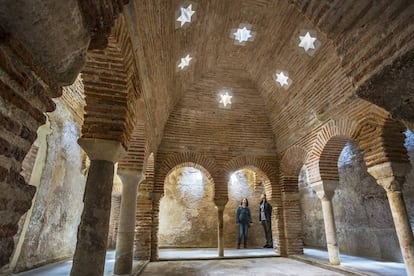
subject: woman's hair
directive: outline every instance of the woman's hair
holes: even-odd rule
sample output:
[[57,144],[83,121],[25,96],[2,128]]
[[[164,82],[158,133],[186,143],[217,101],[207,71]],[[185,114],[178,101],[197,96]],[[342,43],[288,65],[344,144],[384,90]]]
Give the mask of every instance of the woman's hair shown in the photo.
[[249,205],[248,200],[249,199],[245,198],[243,198],[240,203],[241,206],[242,204],[244,199],[246,200],[246,207]]

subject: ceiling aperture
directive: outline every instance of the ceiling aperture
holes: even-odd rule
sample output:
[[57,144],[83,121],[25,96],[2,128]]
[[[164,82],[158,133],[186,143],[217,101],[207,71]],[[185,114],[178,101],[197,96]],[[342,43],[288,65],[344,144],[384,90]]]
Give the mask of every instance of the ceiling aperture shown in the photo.
[[[195,108],[184,117],[189,121],[188,114],[196,115],[202,113],[203,106],[215,105],[215,112],[228,112],[216,119],[221,121],[235,109],[243,108],[240,104],[246,102],[247,95],[256,97],[258,106],[265,114],[270,126],[278,151],[282,151],[316,129],[334,115],[338,117],[347,114],[347,108],[351,102],[355,101],[355,84],[350,73],[349,66],[354,66],[354,70],[362,71],[353,60],[345,69],[340,53],[344,45],[331,38],[352,37],[356,39],[365,33],[354,29],[358,27],[342,18],[348,15],[339,8],[347,4],[337,1],[330,4],[318,4],[314,1],[264,0],[222,0],[184,1],[174,0],[169,2],[144,0],[143,4],[137,1],[138,21],[142,27],[147,21],[146,28],[139,27],[140,37],[151,44],[144,45],[140,59],[145,63],[141,70],[145,75],[142,79],[150,79],[152,92],[145,92],[151,105],[148,113],[155,114],[152,119],[156,125],[158,137],[164,137],[168,120],[179,121],[177,117],[173,118],[174,109],[181,108],[187,94],[201,88],[194,103]],[[329,10],[330,18],[320,18],[325,21],[332,17],[340,23],[340,33],[333,33],[315,26],[319,15],[324,16],[326,5],[334,5]],[[381,20],[377,17],[364,17],[361,22],[366,24],[364,28],[371,28]],[[227,103],[226,98],[222,98],[217,94],[226,89],[232,92],[231,104]],[[311,3],[305,11],[311,15],[305,17],[300,7]],[[249,93],[244,94],[239,91],[247,82]],[[206,128],[218,122],[213,120]],[[251,124],[256,123],[257,119],[251,119]],[[244,108],[245,113],[254,111]],[[351,14],[349,18],[357,18]],[[333,21],[330,26],[336,26]],[[241,120],[243,115],[237,116]]]

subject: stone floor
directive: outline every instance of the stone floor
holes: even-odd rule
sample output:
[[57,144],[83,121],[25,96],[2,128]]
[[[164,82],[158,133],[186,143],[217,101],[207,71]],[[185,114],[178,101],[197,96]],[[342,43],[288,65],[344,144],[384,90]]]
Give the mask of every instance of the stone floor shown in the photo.
[[[291,258],[276,257],[272,249],[227,249],[224,251],[225,259],[217,259],[217,249],[160,249],[159,255],[161,261],[148,263],[143,261],[134,261],[134,275],[167,275],[171,276],[178,275],[182,276],[193,275],[290,275],[365,275],[402,276],[406,275],[405,267],[403,263],[384,262],[346,255],[341,254],[341,266],[332,266],[328,264],[328,256],[326,251],[313,249],[305,249],[305,254]],[[12,275],[37,276],[58,276],[69,275],[72,264],[71,260],[45,266],[25,272]],[[108,251],[105,266],[105,276],[113,275],[113,268],[115,256],[114,251]]]
[[327,270],[322,268],[287,258],[274,257],[266,258],[227,259],[216,260],[178,261],[167,261],[153,262],[149,263],[139,275],[142,276],[167,275],[169,276],[206,275],[218,276],[241,275],[251,276],[256,275],[270,276],[283,275],[289,276],[298,275],[318,276],[329,275],[344,275],[344,274]]

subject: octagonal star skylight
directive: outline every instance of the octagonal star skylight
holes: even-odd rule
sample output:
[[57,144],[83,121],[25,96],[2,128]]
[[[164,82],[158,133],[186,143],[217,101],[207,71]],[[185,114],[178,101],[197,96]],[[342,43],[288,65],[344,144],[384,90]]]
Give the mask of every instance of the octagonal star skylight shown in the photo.
[[239,28],[231,30],[231,38],[234,39],[236,45],[246,45],[244,44],[248,41],[253,41],[255,37],[255,32],[252,32],[251,30],[252,26],[249,24],[240,24]]
[[289,77],[289,75],[286,71],[278,70],[277,70],[274,76],[275,81],[278,85],[279,86],[286,89],[291,85],[292,81]]
[[298,46],[303,49],[306,53],[312,55],[320,45],[320,43],[317,39],[316,34],[316,32],[312,31],[302,30],[300,35],[299,36],[299,42]]
[[233,95],[232,96],[232,92],[228,90],[223,90],[218,94],[219,102],[219,107],[224,108],[231,108]]
[[188,54],[186,54],[188,55],[183,58],[181,58],[181,60],[178,65],[178,67],[181,71],[182,70],[186,67],[189,66],[190,62],[192,59],[192,57]]
[[179,26],[179,27],[183,27],[186,23],[191,23],[192,17],[196,11],[192,10],[193,6],[193,4],[188,4],[188,6],[186,7],[180,7],[179,16],[176,20],[178,22]]

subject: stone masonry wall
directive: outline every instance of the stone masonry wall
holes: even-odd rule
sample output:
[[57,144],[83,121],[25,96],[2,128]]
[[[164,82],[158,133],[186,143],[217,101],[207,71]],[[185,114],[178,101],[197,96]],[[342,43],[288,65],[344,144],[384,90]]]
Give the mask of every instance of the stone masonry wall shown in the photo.
[[[385,192],[367,172],[363,158],[363,154],[356,144],[350,142],[344,148],[338,161],[340,182],[333,198],[334,213],[339,247],[341,253],[399,262],[403,262],[388,202]],[[305,170],[302,170],[299,185],[301,200],[302,218],[305,246],[326,248],[326,243],[321,205],[320,201],[307,182]],[[408,211],[413,222],[413,203],[414,187],[405,183],[404,195]],[[414,140],[411,136],[411,141],[407,140],[406,146],[412,158],[414,151]],[[407,183],[413,183],[413,169],[407,178]],[[413,166],[413,157],[411,161]]]
[[47,115],[50,121],[52,132],[47,138],[48,146],[45,166],[33,205],[32,215],[15,270],[20,271],[72,256],[76,242],[77,229],[83,205],[83,195],[86,176],[82,172],[82,162],[85,157],[77,143],[80,128],[73,115],[64,106],[60,100],[56,100],[56,111]]
[[260,200],[260,196],[263,191],[263,186],[261,185],[254,188],[254,178],[252,179],[254,172],[249,170],[242,170],[234,173],[228,185],[229,189],[228,190],[229,200],[224,211],[224,244],[226,248],[235,248],[237,243],[238,231],[238,227],[235,222],[236,220],[236,211],[240,204],[241,200],[245,197],[249,200],[249,207],[251,214],[253,223],[249,229],[247,247],[249,248],[262,247],[265,243],[265,239],[262,226],[258,220],[258,208]]
[[167,178],[164,196],[160,202],[159,229],[159,247],[217,247],[217,211],[213,202],[214,190],[212,183],[208,182],[206,177],[203,177],[200,171],[193,168],[187,167],[173,171]]
[[[160,203],[159,244],[160,247],[201,247],[217,248],[217,210],[213,201],[214,192],[213,185],[204,177],[200,178],[201,172],[193,168],[185,168],[176,170],[168,176],[165,187],[165,193]],[[263,187],[259,185],[255,191],[248,172],[240,171],[235,173],[234,181],[229,182],[229,200],[224,211],[224,232],[225,248],[235,248],[237,243],[238,228],[235,222],[235,212],[242,198],[248,198],[252,216],[253,224],[249,231],[248,247],[261,247],[264,243],[264,239],[262,227],[258,222],[258,206]],[[250,175],[255,174],[251,170]]]

